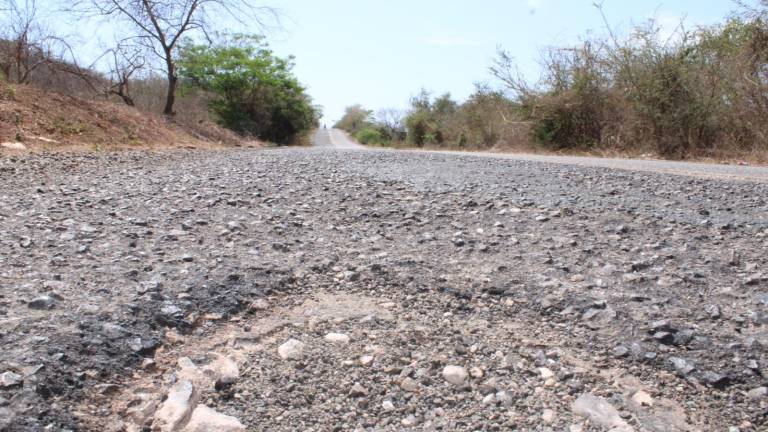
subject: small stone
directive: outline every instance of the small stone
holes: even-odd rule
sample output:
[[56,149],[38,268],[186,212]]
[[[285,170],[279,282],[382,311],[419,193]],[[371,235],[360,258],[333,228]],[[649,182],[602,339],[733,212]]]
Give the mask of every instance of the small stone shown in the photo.
[[666,344],[670,344],[674,343],[675,338],[673,333],[662,331],[660,331],[653,334],[653,338],[659,342],[659,343]]
[[470,369],[470,376],[478,379],[483,377],[484,373],[482,369],[478,367],[474,367]]
[[119,325],[112,323],[103,323],[102,326],[102,334],[110,339],[117,339],[123,336],[127,333],[127,330],[123,327]]
[[233,358],[218,353],[212,352],[207,355],[214,360],[203,368],[203,371],[214,379],[216,389],[220,390],[235,383],[239,377],[239,367]]
[[11,387],[20,386],[23,382],[23,377],[20,375],[11,371],[7,371],[0,375],[0,388],[6,389]]
[[418,391],[419,387],[416,381],[409,377],[405,377],[401,382],[400,385],[401,389],[402,389],[407,392],[413,393]]
[[549,369],[545,367],[540,367],[539,370],[540,374],[543,379],[547,380],[554,377],[555,376],[554,372]]
[[653,398],[646,392],[641,390],[637,390],[632,397],[632,401],[641,406],[653,406]]
[[760,400],[768,398],[768,387],[759,387],[749,391],[747,394],[748,397],[753,400]]
[[494,394],[488,394],[483,398],[482,403],[484,405],[495,405],[496,403],[496,399]]
[[300,341],[294,339],[290,339],[278,347],[278,355],[283,359],[298,359],[302,357],[305,345]]
[[705,311],[709,316],[711,319],[716,320],[720,318],[721,316],[721,310],[719,306],[717,305],[709,305],[705,307]]
[[547,424],[551,424],[555,421],[556,415],[554,411],[550,409],[545,409],[542,414],[541,418],[543,422]]
[[401,420],[401,424],[405,427],[413,427],[417,425],[418,423],[418,419],[412,414]]
[[617,358],[621,358],[626,357],[629,355],[630,351],[626,346],[620,345],[614,348],[612,352],[613,356]]
[[362,366],[369,366],[374,360],[374,356],[370,355],[364,355],[359,358],[359,361]]
[[681,376],[686,376],[696,369],[693,363],[685,359],[678,357],[670,357],[669,361],[677,373]]
[[269,304],[266,300],[262,299],[257,299],[250,304],[248,308],[250,312],[261,311],[265,310],[269,308]]
[[28,308],[36,310],[50,310],[54,308],[56,304],[56,300],[50,296],[45,295],[37,297],[28,303]]
[[513,400],[511,395],[510,392],[506,391],[500,391],[496,393],[495,394],[495,398],[497,402],[498,403],[505,406],[511,404]]
[[362,397],[367,395],[368,394],[368,390],[363,387],[360,383],[355,383],[350,390],[349,395],[352,397]]
[[468,377],[467,371],[464,367],[458,366],[450,365],[445,367],[442,373],[445,380],[450,383],[454,385],[460,385],[464,384]]
[[350,339],[348,335],[339,333],[329,333],[324,336],[324,341],[335,344],[344,345],[349,343]]
[[618,411],[606,399],[590,394],[582,394],[572,405],[572,410],[574,414],[589,419],[591,423],[601,426],[606,429],[621,431],[627,431],[632,430],[628,423],[620,416]]
[[386,400],[382,402],[382,409],[384,409],[386,411],[391,411],[395,410],[395,406],[394,405],[391,401],[387,400]]

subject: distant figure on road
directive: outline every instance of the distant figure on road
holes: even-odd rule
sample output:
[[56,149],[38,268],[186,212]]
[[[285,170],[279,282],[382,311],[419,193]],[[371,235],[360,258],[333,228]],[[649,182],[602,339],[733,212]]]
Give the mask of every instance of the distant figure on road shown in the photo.
[[323,127],[323,129],[326,129],[326,124],[324,124]]

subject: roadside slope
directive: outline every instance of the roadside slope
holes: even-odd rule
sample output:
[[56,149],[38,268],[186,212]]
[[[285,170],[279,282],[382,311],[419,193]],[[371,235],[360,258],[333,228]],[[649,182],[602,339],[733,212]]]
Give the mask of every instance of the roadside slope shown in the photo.
[[45,91],[34,86],[22,85],[13,86],[0,83],[0,142],[20,142],[31,150],[88,149],[94,150],[127,148],[214,147],[226,144],[242,144],[242,138],[213,124],[198,125],[204,134],[193,132],[176,125],[170,124],[158,115],[147,114],[126,106],[106,101],[92,101]]

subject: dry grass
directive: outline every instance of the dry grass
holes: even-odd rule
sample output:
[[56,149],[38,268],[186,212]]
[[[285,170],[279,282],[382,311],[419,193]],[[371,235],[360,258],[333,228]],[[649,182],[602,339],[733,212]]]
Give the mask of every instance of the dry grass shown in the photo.
[[183,125],[170,123],[162,117],[110,102],[89,100],[42,90],[31,85],[11,85],[0,82],[0,141],[20,141],[32,150],[83,149],[101,150],[151,148],[217,148],[229,146],[259,145],[258,143],[248,142],[214,125],[203,122],[196,123],[194,129]]

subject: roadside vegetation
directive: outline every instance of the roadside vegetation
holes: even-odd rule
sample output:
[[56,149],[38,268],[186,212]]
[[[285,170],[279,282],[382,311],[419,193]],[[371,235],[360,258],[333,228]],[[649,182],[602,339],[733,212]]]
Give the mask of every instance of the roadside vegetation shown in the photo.
[[[247,28],[267,29],[275,16],[274,11],[243,0],[192,0],[181,3],[169,0],[138,2],[130,0],[82,0],[60,3],[64,9],[53,10],[49,4],[37,0],[0,0],[0,19],[4,24],[0,34],[0,99],[14,102],[0,107],[0,141],[32,142],[42,134],[50,138],[45,142],[71,144],[77,142],[136,145],[154,140],[158,134],[144,133],[139,116],[144,116],[147,123],[181,136],[183,142],[199,140],[216,143],[238,144],[255,141],[264,141],[284,145],[302,144],[310,130],[317,126],[320,112],[293,73],[293,59],[275,56],[262,35],[217,34],[213,26],[217,19],[226,19]],[[106,22],[116,29],[113,42],[107,44],[102,53],[78,52],[78,38],[55,33],[51,24],[56,19]],[[71,124],[65,104],[50,104],[62,111],[36,110],[34,106],[44,99],[76,98],[70,103],[88,108],[79,119],[86,126],[77,133],[70,133],[73,128],[39,128],[40,123]],[[132,131],[123,134],[130,138],[111,140],[93,124],[100,110],[109,111],[115,123]]]
[[[381,145],[466,149],[506,148],[635,155],[649,154],[672,159],[699,158],[768,160],[768,1],[762,0],[756,8],[741,4],[739,11],[720,24],[688,30],[682,25],[671,35],[665,35],[653,20],[621,33],[612,29],[603,15],[607,31],[604,36],[588,36],[576,45],[544,49],[539,60],[544,69],[539,79],[531,80],[521,75],[511,54],[501,49],[489,69],[497,84],[496,88],[482,85],[464,102],[455,101],[449,94],[434,96],[423,90],[413,98],[407,111],[402,114],[395,133],[390,132],[390,122],[357,105],[353,113],[369,112],[365,120],[351,123],[345,117],[338,126],[354,134],[360,141],[369,140]],[[602,6],[596,5],[596,13],[603,14]]]

